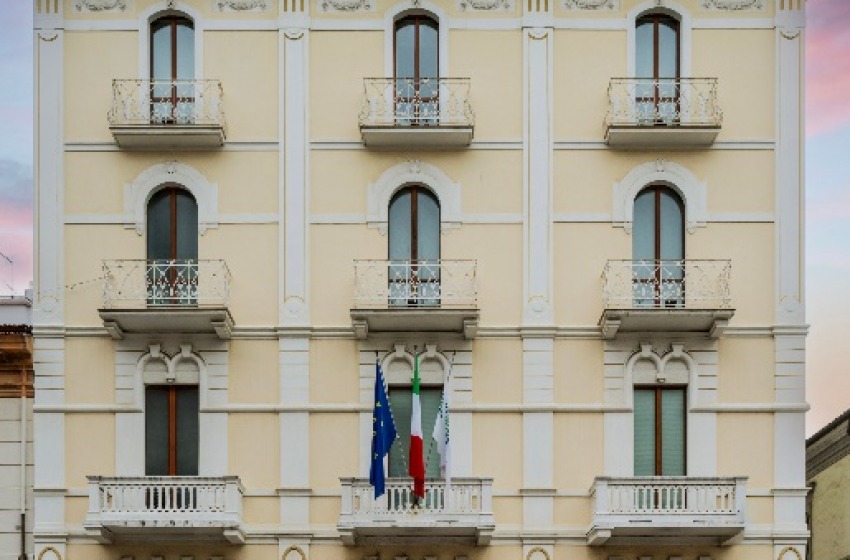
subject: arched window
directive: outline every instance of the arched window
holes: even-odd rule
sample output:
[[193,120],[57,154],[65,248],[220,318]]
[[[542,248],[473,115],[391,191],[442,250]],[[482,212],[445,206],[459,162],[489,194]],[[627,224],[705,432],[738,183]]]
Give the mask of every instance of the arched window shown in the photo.
[[147,210],[147,268],[148,303],[164,305],[187,304],[195,303],[197,295],[198,221],[198,208],[195,200],[189,192],[177,186],[170,185],[157,191],[149,200]]
[[390,201],[389,210],[389,286],[390,304],[395,305],[439,305],[440,283],[440,204],[431,191],[420,185],[412,185],[399,190]]
[[193,22],[184,16],[168,15],[157,19],[151,23],[150,57],[151,87],[151,121],[160,124],[186,124],[194,121],[195,75],[195,43]]
[[438,23],[433,19],[425,15],[409,15],[396,21],[394,27],[394,66],[396,113],[399,124],[416,125],[439,124],[439,38]]
[[649,13],[638,18],[635,23],[636,76],[638,80],[636,95],[638,118],[640,122],[669,124],[678,119],[680,61],[679,21],[670,15],[659,13]]
[[680,197],[672,188],[661,184],[656,184],[645,188],[637,196],[634,203],[633,240],[633,258],[634,262],[633,287],[636,306],[665,307],[676,307],[684,304],[685,257],[684,246],[684,206]]

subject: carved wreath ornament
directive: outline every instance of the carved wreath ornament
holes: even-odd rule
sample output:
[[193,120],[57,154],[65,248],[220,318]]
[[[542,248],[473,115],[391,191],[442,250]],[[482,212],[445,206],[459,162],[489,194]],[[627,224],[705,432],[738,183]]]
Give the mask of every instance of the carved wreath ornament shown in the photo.
[[461,10],[470,9],[480,11],[491,11],[501,9],[509,10],[511,7],[509,0],[461,0],[459,5]]
[[565,0],[565,8],[572,10],[615,10],[619,9],[619,0]]
[[705,9],[725,10],[736,11],[753,9],[754,10],[760,10],[764,8],[763,0],[703,0],[702,4]]
[[220,0],[218,3],[219,11],[231,10],[232,11],[241,11],[264,10],[267,8],[267,4],[266,0]]
[[371,10],[371,5],[369,0],[323,0],[321,5],[324,10],[327,11],[331,10],[343,12],[352,12],[360,10]]
[[76,0],[75,7],[78,12],[86,11],[95,12],[120,11],[125,11],[127,7],[126,0]]

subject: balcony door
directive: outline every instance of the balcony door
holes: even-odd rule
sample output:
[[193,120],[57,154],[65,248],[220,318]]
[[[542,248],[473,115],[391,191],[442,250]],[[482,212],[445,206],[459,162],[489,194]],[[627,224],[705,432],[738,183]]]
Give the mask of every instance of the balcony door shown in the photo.
[[686,387],[651,386],[634,388],[634,476],[686,476]]
[[681,307],[685,304],[684,219],[684,205],[678,194],[671,188],[665,185],[651,185],[640,192],[634,202],[633,243],[633,269],[632,274],[634,305],[638,307]]
[[652,13],[638,18],[636,22],[636,70],[638,79],[636,88],[637,116],[639,124],[673,124],[678,122],[680,53],[680,44],[679,21],[666,14]]
[[198,476],[199,432],[199,394],[197,385],[148,385],[145,390],[145,476]]
[[158,124],[189,124],[194,121],[195,75],[194,29],[192,21],[188,18],[176,16],[167,16],[155,20],[151,25],[150,79],[151,122]]
[[396,21],[394,29],[394,60],[395,104],[396,124],[405,125],[439,125],[439,40],[438,23],[433,19],[424,15],[410,15]]
[[391,200],[389,208],[389,304],[396,306],[419,306],[438,305],[440,301],[440,208],[438,200],[431,191],[420,185],[412,185],[399,190]]
[[175,186],[167,186],[154,194],[149,201],[147,210],[147,289],[148,305],[189,305],[197,302],[198,273],[198,213],[196,201],[188,191]]

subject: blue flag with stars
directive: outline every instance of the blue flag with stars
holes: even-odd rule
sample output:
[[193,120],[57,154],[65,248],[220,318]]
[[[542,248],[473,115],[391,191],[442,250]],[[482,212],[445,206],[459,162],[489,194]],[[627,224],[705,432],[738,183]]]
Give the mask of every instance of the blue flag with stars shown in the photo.
[[376,363],[376,377],[374,393],[373,426],[371,449],[370,484],[374,487],[375,500],[385,493],[384,457],[389,453],[391,445],[397,437],[397,433],[387,395],[383,375],[380,364]]

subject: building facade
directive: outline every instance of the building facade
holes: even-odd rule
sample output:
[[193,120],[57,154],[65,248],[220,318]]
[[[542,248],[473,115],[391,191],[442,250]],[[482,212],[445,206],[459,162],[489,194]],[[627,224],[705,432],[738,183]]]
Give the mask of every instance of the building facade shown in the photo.
[[[487,559],[562,560],[634,558],[792,560],[806,555],[804,432],[803,123],[804,1],[793,0],[35,0],[36,246],[34,325],[35,554],[39,560]],[[375,501],[369,481],[376,367],[382,367],[399,436],[386,459],[387,494]],[[424,499],[414,500],[407,474],[414,362],[418,364],[427,479]],[[431,434],[443,394],[448,398],[452,478],[442,478]]]
[[807,517],[810,534],[808,558],[850,558],[850,538],[848,534],[850,527],[850,506],[847,499],[850,492],[850,411],[847,410],[808,439],[806,443],[806,477],[810,491],[807,502]]

